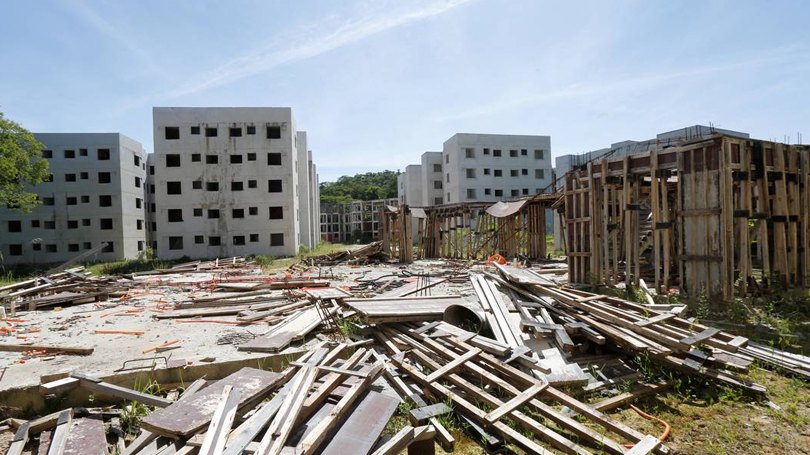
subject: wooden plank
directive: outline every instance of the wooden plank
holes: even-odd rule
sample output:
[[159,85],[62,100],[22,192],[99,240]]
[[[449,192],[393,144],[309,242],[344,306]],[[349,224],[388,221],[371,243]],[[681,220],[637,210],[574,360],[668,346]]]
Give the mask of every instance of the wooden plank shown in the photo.
[[648,319],[637,321],[633,324],[640,327],[646,327],[650,325],[666,321],[675,318],[677,315],[673,313],[663,313]]
[[396,410],[400,399],[371,390],[364,398],[363,398],[352,413],[341,427],[339,432],[335,434],[325,447],[321,455],[351,455],[370,452],[385,428],[389,420]]
[[442,447],[446,452],[453,452],[455,447],[455,439],[447,429],[434,417],[429,420],[430,424],[433,426],[436,431],[435,436],[438,441]]
[[[312,415],[317,408],[326,401],[332,391],[336,389],[344,380],[343,374],[337,373],[332,373],[325,376],[320,387],[307,398],[301,411],[299,416],[299,420],[305,419]],[[344,369],[353,369],[359,364],[363,363],[373,351],[367,351],[363,348],[360,348],[348,359],[343,364]]]
[[51,353],[60,352],[58,353],[81,355],[89,355],[94,352],[94,348],[74,347],[51,345],[19,344],[0,344],[0,351],[12,352],[35,351],[45,351]]
[[598,402],[591,405],[592,408],[600,412],[605,412],[617,408],[637,399],[652,394],[661,393],[669,387],[668,383],[662,384],[644,384],[635,390],[618,395]]
[[98,415],[76,419],[71,422],[71,427],[62,453],[65,455],[108,455],[107,443],[103,420]]
[[435,371],[428,376],[427,380],[431,382],[435,381],[445,374],[452,372],[461,367],[466,362],[479,355],[482,351],[478,348],[472,348],[471,350]]
[[355,401],[382,373],[383,367],[383,363],[378,363],[371,368],[367,377],[360,381],[354,384],[351,388],[332,409],[327,416],[321,419],[299,445],[299,453],[305,455],[309,455],[315,452],[339,422]]
[[154,412],[142,420],[141,427],[152,432],[163,435],[187,437],[205,427],[210,421],[213,416],[215,409],[209,404],[217,398],[228,384],[240,390],[240,407],[264,396],[271,392],[284,378],[283,374],[265,371],[246,367],[236,372],[195,394],[189,400],[181,400],[172,404],[164,409]]
[[66,410],[61,412],[54,431],[52,437],[48,455],[62,455],[69,433],[71,425],[70,424],[72,420],[72,410]]
[[700,332],[687,337],[680,340],[680,343],[692,346],[701,342],[715,335],[720,332],[720,329],[709,327],[704,330]]
[[[252,442],[255,438],[267,425],[270,420],[275,416],[288,394],[290,389],[289,385],[285,385],[270,401],[265,403],[248,419],[231,432],[226,441],[223,455],[241,455]],[[255,448],[258,448],[258,443],[255,443]]]
[[222,454],[230,428],[233,423],[237,410],[240,394],[240,390],[235,388],[231,385],[227,385],[223,388],[219,403],[209,425],[205,438],[199,451],[199,455],[215,455]]
[[411,410],[409,414],[409,419],[413,425],[419,426],[424,424],[431,419],[437,416],[453,412],[453,409],[448,406],[444,403],[437,403],[435,404],[421,407]]
[[646,435],[643,439],[634,445],[632,449],[627,452],[626,451],[626,455],[647,455],[655,449],[660,446],[661,442],[659,439],[651,435]]
[[22,455],[23,450],[29,439],[29,433],[30,423],[26,421],[15,433],[14,437],[12,438],[11,443],[7,452],[7,455]]
[[488,422],[493,423],[497,421],[501,418],[524,404],[546,388],[549,385],[548,382],[542,382],[535,385],[518,395],[514,397],[503,405],[494,410],[488,414],[485,417]]
[[59,393],[71,390],[79,386],[80,381],[78,379],[70,377],[66,377],[61,379],[43,384],[40,385],[39,389],[41,393],[46,395]]
[[[268,333],[238,347],[238,351],[259,352],[277,352],[285,348],[293,341],[307,334],[316,328],[321,322],[321,318],[316,308],[311,308],[295,315],[287,319],[276,326]],[[337,310],[333,307],[328,313],[332,314]]]
[[298,371],[293,379],[293,384],[290,392],[283,402],[279,411],[271,423],[268,429],[262,439],[257,453],[261,455],[276,455],[280,454],[290,434],[308,393],[317,376],[317,370],[312,367],[304,367]]
[[407,425],[393,436],[384,444],[377,449],[372,455],[388,455],[397,454],[404,449],[414,436],[414,427]]
[[113,396],[133,401],[137,401],[149,405],[164,408],[172,404],[173,402],[165,398],[139,392],[128,388],[106,383],[100,379],[78,373],[74,373],[70,376],[79,380],[79,386],[84,389],[100,394]]

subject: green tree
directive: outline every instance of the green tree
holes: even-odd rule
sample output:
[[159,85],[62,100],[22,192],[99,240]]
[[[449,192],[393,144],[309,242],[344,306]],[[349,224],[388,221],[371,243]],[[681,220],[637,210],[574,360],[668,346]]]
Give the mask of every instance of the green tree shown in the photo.
[[327,182],[321,183],[321,202],[343,203],[354,200],[370,200],[392,198],[397,198],[397,173],[393,171],[387,170],[380,172],[372,172],[350,176],[342,176],[335,182]]
[[5,118],[0,111],[0,206],[4,205],[17,212],[29,212],[39,204],[36,193],[31,192],[31,186],[41,183],[49,177],[47,160],[43,159],[41,151],[43,146],[30,132],[15,122]]

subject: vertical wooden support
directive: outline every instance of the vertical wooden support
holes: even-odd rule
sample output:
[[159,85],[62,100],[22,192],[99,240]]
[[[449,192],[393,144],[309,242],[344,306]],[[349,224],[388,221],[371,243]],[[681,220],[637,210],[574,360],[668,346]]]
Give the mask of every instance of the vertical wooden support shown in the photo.
[[721,210],[721,253],[722,259],[720,280],[723,297],[727,299],[733,298],[734,273],[734,225],[733,221],[734,209],[733,184],[731,179],[732,169],[731,148],[728,139],[724,137],[719,152],[719,173],[721,197],[719,201]]
[[654,287],[656,292],[660,292],[661,288],[661,237],[659,229],[659,224],[661,220],[660,212],[662,211],[659,196],[658,153],[657,149],[650,152],[650,168],[651,188],[652,210],[653,259],[654,275]]
[[625,246],[625,282],[627,286],[631,286],[632,275],[633,253],[633,247],[634,243],[632,224],[633,216],[638,217],[637,213],[628,209],[631,203],[631,190],[632,184],[630,180],[629,165],[629,156],[624,156],[623,179],[623,184],[624,204],[623,208],[625,216],[624,230]]

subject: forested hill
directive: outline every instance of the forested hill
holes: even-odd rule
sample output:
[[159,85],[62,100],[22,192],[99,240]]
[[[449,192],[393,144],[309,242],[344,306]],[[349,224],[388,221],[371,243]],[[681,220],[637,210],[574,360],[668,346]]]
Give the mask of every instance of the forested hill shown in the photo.
[[327,202],[338,203],[349,202],[353,200],[371,200],[397,197],[397,172],[386,170],[381,172],[372,172],[341,177],[335,182],[324,182],[320,184],[320,192],[321,202]]

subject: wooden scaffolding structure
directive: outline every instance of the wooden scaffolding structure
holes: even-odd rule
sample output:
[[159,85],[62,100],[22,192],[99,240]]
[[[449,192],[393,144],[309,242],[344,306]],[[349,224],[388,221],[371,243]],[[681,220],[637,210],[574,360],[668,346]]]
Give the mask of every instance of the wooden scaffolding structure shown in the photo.
[[648,153],[592,162],[567,174],[565,178],[565,232],[571,283],[638,284],[641,278],[651,279],[659,293],[677,285],[688,296],[706,295],[712,297],[731,298],[736,288],[744,294],[749,286],[768,287],[776,280],[785,287],[810,285],[810,251],[807,246],[810,223],[810,199],[807,186],[810,146],[784,144],[717,134],[711,137]]

